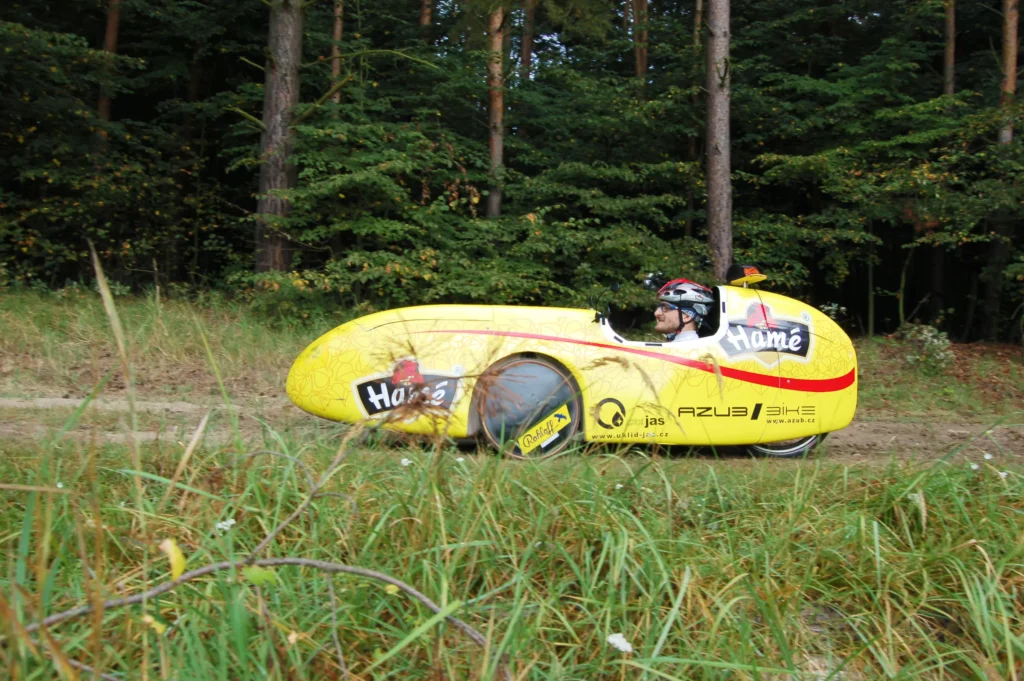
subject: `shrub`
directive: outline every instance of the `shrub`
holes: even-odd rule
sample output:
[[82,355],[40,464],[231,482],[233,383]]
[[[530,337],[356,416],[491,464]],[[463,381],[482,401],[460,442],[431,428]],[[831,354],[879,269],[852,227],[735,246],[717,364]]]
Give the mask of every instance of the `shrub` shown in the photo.
[[897,337],[904,341],[907,347],[907,353],[905,357],[907,363],[929,374],[943,373],[951,368],[955,360],[955,356],[951,348],[951,343],[946,333],[939,330],[932,326],[923,324],[905,323],[897,333]]

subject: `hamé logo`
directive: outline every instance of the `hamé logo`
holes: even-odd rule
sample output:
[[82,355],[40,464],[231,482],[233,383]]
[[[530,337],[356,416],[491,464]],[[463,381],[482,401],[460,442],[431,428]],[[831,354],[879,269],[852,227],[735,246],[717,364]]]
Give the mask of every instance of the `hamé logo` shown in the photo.
[[389,374],[364,379],[353,386],[360,403],[368,417],[374,416],[394,409],[401,406],[418,403],[430,408],[450,409],[457,390],[459,378],[453,376],[422,373],[418,360],[412,359],[404,359],[398,361]]
[[413,385],[421,385],[425,383],[425,379],[420,372],[417,360],[402,360],[395,367],[391,380],[394,385],[412,384]]
[[793,320],[776,319],[769,307],[759,302],[749,304],[744,319],[733,320],[729,322],[725,337],[721,339],[720,345],[730,357],[753,355],[769,367],[776,364],[781,356],[786,355],[798,356],[806,358],[810,350],[811,340],[810,328],[807,324]]

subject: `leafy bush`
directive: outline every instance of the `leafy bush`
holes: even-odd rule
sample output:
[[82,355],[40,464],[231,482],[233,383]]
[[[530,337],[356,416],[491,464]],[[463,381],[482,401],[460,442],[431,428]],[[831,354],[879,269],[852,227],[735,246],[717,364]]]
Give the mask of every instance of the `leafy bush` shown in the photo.
[[907,344],[907,353],[905,357],[907,363],[918,368],[925,373],[932,374],[943,373],[951,368],[955,360],[955,356],[951,348],[951,343],[946,333],[926,324],[906,323],[896,335]]
[[833,320],[837,320],[846,315],[847,311],[847,307],[841,306],[835,302],[830,302],[819,306],[819,309]]
[[275,326],[284,326],[310,324],[325,326],[337,325],[371,311],[364,306],[348,307],[322,272],[312,271],[271,272],[257,274],[241,270],[228,275],[226,283],[231,296],[238,302],[246,303],[251,313]]

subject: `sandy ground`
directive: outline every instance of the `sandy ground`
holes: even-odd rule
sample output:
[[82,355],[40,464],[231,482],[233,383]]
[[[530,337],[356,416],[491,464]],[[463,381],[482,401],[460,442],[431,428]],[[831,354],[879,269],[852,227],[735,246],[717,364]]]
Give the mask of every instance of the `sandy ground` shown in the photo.
[[952,454],[957,457],[974,459],[982,457],[985,453],[1011,455],[1020,463],[1024,463],[1024,414],[1015,419],[1010,418],[996,424],[959,423],[948,421],[889,421],[858,418],[847,428],[830,435],[827,441],[827,451],[830,459],[834,457],[844,460],[887,459],[894,455],[924,458],[939,458]]
[[[987,452],[996,455],[1009,455],[1024,464],[1024,414],[987,424],[934,420],[882,420],[862,412],[848,428],[830,435],[820,452],[829,460],[846,463],[888,461],[893,457],[926,459],[946,457],[980,459]],[[134,434],[136,441],[186,442],[205,413],[227,416],[229,412],[236,417],[244,433],[256,433],[266,424],[280,431],[321,432],[331,424],[304,414],[284,399],[269,399],[227,407],[222,404],[203,405],[180,401],[170,402],[137,401],[135,407],[142,424]],[[66,398],[4,399],[0,399],[0,440],[39,440],[53,435],[82,400]],[[128,401],[99,399],[88,406],[90,423],[71,429],[67,437],[95,438],[110,442],[126,442],[128,437]],[[228,441],[233,435],[224,418],[215,419],[205,434],[206,442]]]

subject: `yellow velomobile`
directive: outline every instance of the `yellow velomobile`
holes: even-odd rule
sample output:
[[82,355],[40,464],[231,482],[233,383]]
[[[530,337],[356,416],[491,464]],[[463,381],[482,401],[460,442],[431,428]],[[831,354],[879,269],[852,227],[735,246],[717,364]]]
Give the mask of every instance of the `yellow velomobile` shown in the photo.
[[[299,408],[326,419],[345,422],[380,421],[385,428],[412,433],[442,435],[461,440],[482,436],[512,457],[541,458],[558,453],[573,441],[707,446],[744,445],[753,453],[787,457],[805,455],[828,433],[849,425],[857,405],[857,361],[850,339],[834,321],[809,305],[777,294],[731,285],[713,288],[715,300],[698,340],[674,343],[632,342],[617,334],[602,313],[584,309],[471,305],[436,305],[404,308],[371,314],[335,328],[308,346],[291,366],[286,393]],[[747,275],[729,283],[742,284],[765,277],[748,267]]]

